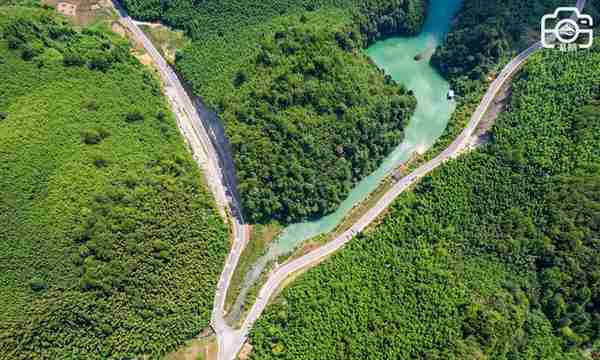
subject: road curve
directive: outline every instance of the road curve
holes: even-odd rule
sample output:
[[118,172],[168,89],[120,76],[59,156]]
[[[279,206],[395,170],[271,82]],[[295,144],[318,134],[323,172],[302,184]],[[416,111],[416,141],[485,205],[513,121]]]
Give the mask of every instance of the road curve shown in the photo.
[[[510,78],[525,62],[529,57],[542,48],[541,42],[536,42],[511,60],[503,69],[498,77],[493,81],[467,125],[458,137],[442,152],[433,159],[419,167],[410,174],[396,182],[390,190],[366,213],[349,229],[330,242],[312,251],[277,268],[269,277],[258,293],[257,299],[250,310],[241,328],[232,335],[236,338],[228,339],[229,345],[234,346],[219,354],[219,360],[233,360],[246,340],[250,330],[267,305],[269,300],[286,279],[292,274],[316,264],[342,247],[381,215],[384,210],[389,207],[398,196],[418,180],[448,160],[458,156],[468,143],[468,141],[501,88]],[[585,5],[585,0],[577,0],[577,6],[581,11]]]
[[[218,283],[211,318],[211,324],[219,339],[227,339],[232,331],[226,324],[223,318],[223,312],[226,292],[242,251],[249,239],[249,230],[243,219],[235,175],[235,171],[224,132],[215,122],[219,121],[206,116],[200,117],[197,106],[188,95],[178,77],[138,25],[139,23],[130,18],[125,9],[115,0],[113,2],[120,17],[121,22],[144,48],[151,57],[157,68],[164,86],[165,92],[176,116],[179,128],[191,148],[194,158],[203,170],[208,184],[216,200],[217,205],[222,215],[231,214],[232,245]],[[220,348],[227,348],[229,344],[220,342]]]

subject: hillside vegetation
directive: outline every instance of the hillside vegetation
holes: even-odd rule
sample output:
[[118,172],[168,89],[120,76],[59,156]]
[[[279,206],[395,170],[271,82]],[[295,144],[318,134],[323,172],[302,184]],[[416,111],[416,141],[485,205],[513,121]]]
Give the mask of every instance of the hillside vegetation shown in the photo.
[[299,23],[262,40],[252,73],[238,72],[233,80],[237,88],[235,92],[225,95],[219,106],[221,117],[227,125],[234,152],[246,211],[252,221],[265,222],[273,218],[285,222],[331,213],[351,189],[354,182],[374,170],[378,161],[387,155],[403,138],[403,129],[416,104],[414,97],[373,69],[361,58],[351,53],[357,47],[352,38],[335,39],[335,32],[309,24]]
[[377,227],[360,236],[322,265],[307,272],[281,294],[252,329],[253,359],[379,359],[383,358],[423,359],[584,359],[583,349],[591,351],[592,359],[600,355],[600,270],[597,258],[600,228],[600,49],[597,45],[595,50],[568,55],[558,52],[544,52],[533,57],[515,82],[513,96],[507,112],[501,114],[493,130],[491,143],[481,149],[446,164],[422,180],[413,192],[403,194]]
[[378,166],[381,161],[402,139],[403,130],[416,104],[412,94],[384,77],[361,51],[363,46],[376,38],[393,34],[416,33],[424,21],[425,2],[421,0],[371,1],[360,0],[262,1],[249,0],[205,1],[200,7],[190,1],[156,2],[141,0],[126,0],[126,5],[133,16],[145,19],[159,19],[173,26],[185,29],[194,42],[177,56],[176,66],[198,95],[220,115],[232,144],[246,218],[253,222],[266,223],[276,219],[283,224],[322,216],[333,211],[345,197],[353,185]]
[[345,10],[371,39],[396,33],[416,33],[423,22],[424,1],[418,0],[268,0],[204,0],[200,6],[192,0],[179,0],[166,2],[153,0],[126,0],[125,4],[131,15],[144,20],[159,20],[171,26],[186,30],[193,39],[203,39],[213,35],[224,36],[228,33],[235,32],[269,21],[274,18],[281,16],[306,12],[314,12],[322,9],[333,8]]
[[89,28],[77,33],[52,12],[35,8],[2,7],[0,13],[0,203],[0,359],[121,359],[146,354],[156,357],[175,348],[204,329],[208,324],[217,280],[228,249],[228,231],[202,181],[202,175],[186,150],[164,98],[158,81],[130,54],[127,42],[102,28]]
[[[559,6],[568,6],[568,2],[553,0],[490,0],[486,1],[474,0],[463,0],[455,23],[444,45],[438,48],[432,59],[432,63],[443,75],[451,80],[466,79],[477,80],[482,79],[489,74],[490,70],[495,70],[499,61],[508,59],[534,42],[540,40],[540,26],[542,16],[547,13],[551,13]],[[588,11],[592,10],[594,1],[589,1]],[[570,1],[574,7],[576,1]]]

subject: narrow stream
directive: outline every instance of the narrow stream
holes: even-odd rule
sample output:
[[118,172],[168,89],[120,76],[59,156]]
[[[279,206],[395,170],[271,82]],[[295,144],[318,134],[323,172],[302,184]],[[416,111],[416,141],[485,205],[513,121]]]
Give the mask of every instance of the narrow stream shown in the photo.
[[[429,64],[429,59],[435,48],[445,37],[450,27],[452,19],[460,4],[460,0],[430,0],[427,19],[422,32],[417,37],[397,37],[377,42],[365,50],[366,54],[381,68],[395,80],[413,91],[418,101],[417,107],[405,130],[405,139],[382,163],[378,169],[358,183],[335,212],[316,221],[305,222],[290,225],[272,242],[265,255],[259,258],[245,277],[240,293],[228,316],[232,324],[238,321],[248,291],[257,280],[269,262],[296,249],[303,242],[319,235],[333,231],[355,205],[368,197],[389,174],[393,170],[405,162],[416,152],[420,154],[424,153],[443,132],[455,107],[455,103],[447,99],[449,85]],[[414,60],[417,54],[421,54],[425,57],[419,61]]]

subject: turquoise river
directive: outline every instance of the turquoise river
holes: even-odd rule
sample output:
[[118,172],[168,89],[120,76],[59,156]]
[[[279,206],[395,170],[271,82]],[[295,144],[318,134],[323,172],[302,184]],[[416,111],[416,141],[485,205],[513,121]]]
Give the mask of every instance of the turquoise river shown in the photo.
[[[447,99],[449,84],[429,65],[429,59],[434,50],[444,39],[450,27],[452,19],[460,4],[460,0],[430,0],[426,22],[421,33],[414,37],[396,37],[377,42],[364,51],[375,63],[395,80],[414,92],[418,102],[417,108],[405,130],[405,139],[382,163],[378,169],[358,183],[335,212],[318,220],[289,225],[271,244],[264,255],[257,261],[246,275],[239,295],[228,316],[230,321],[235,322],[239,319],[242,307],[248,291],[258,279],[266,266],[273,260],[294,250],[306,240],[332,231],[338,226],[353,207],[368,197],[391,172],[411,157],[415,152],[420,154],[426,151],[443,132],[455,107],[454,102]],[[419,61],[414,60],[417,53],[425,56]]]

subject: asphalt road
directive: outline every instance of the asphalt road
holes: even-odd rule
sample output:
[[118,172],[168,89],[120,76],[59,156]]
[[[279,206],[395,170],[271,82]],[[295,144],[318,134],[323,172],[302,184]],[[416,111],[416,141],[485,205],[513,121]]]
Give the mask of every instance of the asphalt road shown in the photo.
[[[290,275],[318,263],[342,247],[379,217],[392,203],[400,194],[420,179],[447,161],[458,156],[468,144],[472,135],[496,96],[503,86],[517,70],[519,70],[528,58],[543,47],[541,42],[536,42],[511,60],[503,69],[498,77],[493,81],[467,125],[458,137],[442,152],[433,159],[419,167],[410,174],[396,182],[390,190],[365,214],[349,229],[332,241],[312,251],[277,268],[269,277],[260,290],[256,301],[250,310],[241,328],[229,335],[233,338],[228,339],[228,344],[235,348],[227,348],[224,352],[219,354],[219,360],[233,360],[245,342],[251,328],[264,310],[273,295]],[[581,11],[585,5],[585,0],[577,0],[577,6]]]
[[157,68],[170,104],[177,118],[177,122],[180,130],[190,147],[194,158],[203,170],[208,184],[216,200],[217,205],[222,215],[230,214],[232,234],[232,245],[218,283],[211,318],[211,325],[215,331],[219,340],[220,352],[232,347],[227,340],[231,338],[237,338],[235,331],[228,327],[223,318],[225,295],[242,251],[247,243],[249,236],[248,226],[244,223],[238,191],[234,165],[225,132],[218,119],[197,101],[191,99],[178,77],[149,39],[139,27],[137,22],[131,19],[118,2],[113,1],[121,22],[144,48],[151,57]]

